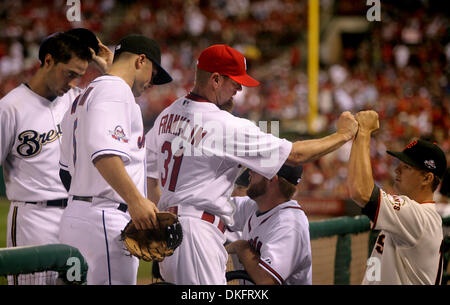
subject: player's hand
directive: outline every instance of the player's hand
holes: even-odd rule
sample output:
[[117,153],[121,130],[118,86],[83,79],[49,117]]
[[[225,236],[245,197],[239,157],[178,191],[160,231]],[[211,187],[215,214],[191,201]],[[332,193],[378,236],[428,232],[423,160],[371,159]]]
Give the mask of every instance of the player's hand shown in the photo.
[[356,114],[356,119],[359,125],[359,130],[362,131],[368,132],[370,133],[379,129],[379,124],[378,113],[372,110],[368,110],[366,111],[361,111]]
[[349,111],[344,111],[340,116],[337,123],[337,133],[344,135],[347,141],[353,138],[356,134],[358,130],[358,123],[355,118]]
[[236,253],[236,251],[234,247],[235,243],[236,242],[232,242],[230,243],[226,245],[225,244],[225,248],[227,252],[227,253],[232,254]]
[[157,229],[159,226],[156,216],[156,213],[160,211],[153,202],[147,199],[142,197],[139,201],[128,205],[128,210],[131,217],[135,225],[138,230]]
[[89,48],[92,55],[92,59],[97,65],[104,74],[108,71],[112,64],[114,56],[113,52],[106,46],[97,38],[98,40],[99,50],[98,54],[95,54],[95,51],[91,48]]

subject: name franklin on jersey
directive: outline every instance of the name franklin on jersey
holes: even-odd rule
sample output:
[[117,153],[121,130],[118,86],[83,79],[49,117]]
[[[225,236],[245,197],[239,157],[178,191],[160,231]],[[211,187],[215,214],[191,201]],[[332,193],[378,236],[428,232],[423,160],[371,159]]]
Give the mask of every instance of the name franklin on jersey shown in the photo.
[[22,156],[27,158],[35,156],[41,152],[43,146],[56,140],[62,136],[62,132],[60,124],[58,124],[57,129],[53,129],[46,132],[40,134],[34,130],[26,130],[22,132],[18,135],[18,140],[21,144],[17,145],[17,150],[18,154]]
[[190,125],[190,120],[183,116],[176,114],[171,113],[163,116],[160,121],[160,127],[159,125],[158,135],[168,133],[181,138],[181,140],[197,147],[200,142],[205,136],[208,132],[196,123],[193,129]]

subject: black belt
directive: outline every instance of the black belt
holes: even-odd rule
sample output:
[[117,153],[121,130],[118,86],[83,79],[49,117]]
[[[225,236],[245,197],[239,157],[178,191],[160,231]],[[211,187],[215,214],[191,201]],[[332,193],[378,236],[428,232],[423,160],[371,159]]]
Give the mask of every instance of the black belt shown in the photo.
[[29,204],[37,204],[40,202],[42,202],[46,204],[46,206],[57,207],[63,207],[63,208],[67,206],[67,203],[68,199],[66,198],[64,199],[51,200],[45,201],[33,202],[27,201],[24,203]]
[[[73,200],[77,200],[81,201],[92,202],[93,198],[94,197],[78,196],[73,196]],[[127,212],[128,207],[127,204],[123,203],[119,203],[118,210],[122,211],[123,212]]]

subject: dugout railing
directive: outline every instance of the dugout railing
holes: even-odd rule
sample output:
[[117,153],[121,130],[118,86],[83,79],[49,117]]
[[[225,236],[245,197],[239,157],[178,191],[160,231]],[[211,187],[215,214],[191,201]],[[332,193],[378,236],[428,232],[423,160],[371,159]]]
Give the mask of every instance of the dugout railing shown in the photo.
[[[337,237],[334,255],[334,273],[333,284],[338,285],[346,285],[351,284],[350,280],[351,276],[351,270],[350,266],[352,259],[352,236],[362,233],[368,232],[369,235],[367,245],[367,252],[369,257],[380,231],[370,230],[370,220],[365,216],[359,216],[351,217],[345,216],[321,221],[310,222],[310,238],[312,243],[322,238]],[[442,249],[444,261],[444,269],[442,284],[444,285],[448,284],[449,274],[447,270],[450,256],[450,236],[445,236]],[[450,217],[442,218],[443,227],[450,227]]]
[[[79,283],[86,283],[86,279],[88,267],[84,258],[76,248],[62,244],[53,244],[51,245],[9,248],[0,249],[0,276],[27,274],[45,271],[54,271],[58,272],[62,281],[67,284]],[[334,249],[326,249],[327,253],[331,253],[334,251],[334,276],[332,284],[341,285],[350,285],[352,253],[352,236],[363,233],[368,233],[369,237],[366,246],[366,253],[370,253],[376,239],[378,232],[370,230],[370,220],[365,216],[359,216],[353,217],[345,216],[326,220],[310,222],[310,236],[312,244],[318,240],[333,237],[337,237]],[[444,265],[443,284],[448,283],[449,275],[447,271],[450,254],[450,236],[447,236],[444,241],[444,246],[442,250],[444,253]],[[450,216],[443,219],[443,226],[450,227]],[[361,266],[363,270],[366,266]]]
[[0,249],[0,275],[5,277],[4,282],[6,285],[6,276],[12,276],[27,275],[47,271],[53,271],[58,273],[58,279],[57,283],[64,284],[86,284],[88,266],[85,259],[77,248],[62,244],[50,244],[39,246],[29,246]]

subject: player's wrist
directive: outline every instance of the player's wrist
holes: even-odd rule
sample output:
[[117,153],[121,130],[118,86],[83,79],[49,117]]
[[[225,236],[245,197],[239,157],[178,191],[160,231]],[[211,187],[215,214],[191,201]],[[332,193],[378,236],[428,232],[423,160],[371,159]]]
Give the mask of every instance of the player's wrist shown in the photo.
[[372,130],[363,128],[360,128],[358,131],[357,135],[361,137],[362,136],[370,137],[372,132]]
[[352,139],[354,135],[353,133],[347,132],[342,132],[338,131],[337,133],[336,131],[336,134],[340,139],[342,142],[346,142]]

